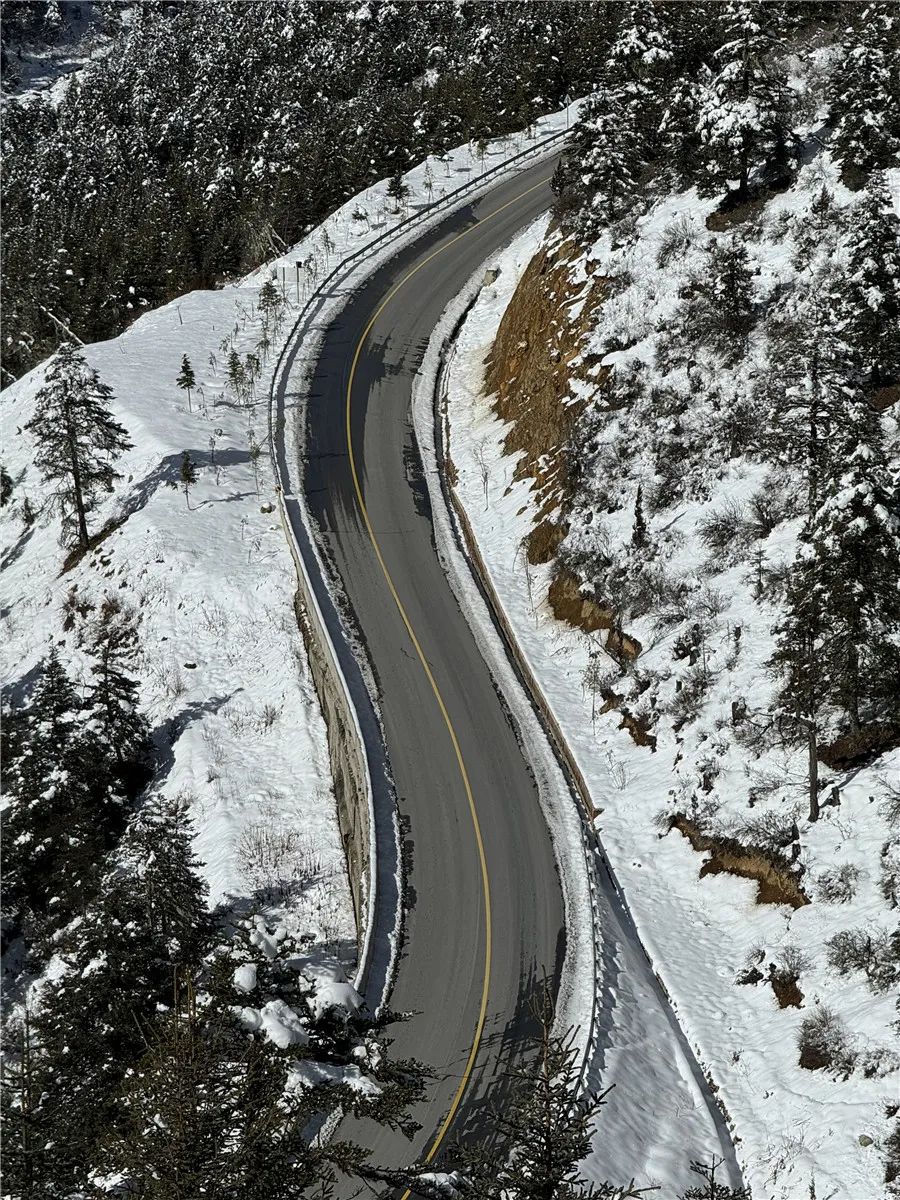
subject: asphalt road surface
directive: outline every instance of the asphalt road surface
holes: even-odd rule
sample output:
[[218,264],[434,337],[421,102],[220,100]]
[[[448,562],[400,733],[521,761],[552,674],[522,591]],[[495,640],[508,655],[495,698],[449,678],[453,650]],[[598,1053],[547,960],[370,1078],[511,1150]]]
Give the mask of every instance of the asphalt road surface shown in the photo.
[[[429,505],[411,423],[411,385],[440,314],[484,258],[549,206],[551,165],[544,164],[495,187],[486,198],[453,213],[374,275],[328,328],[309,394],[305,482],[307,501],[353,611],[378,685],[387,746],[402,814],[408,826],[409,904],[404,949],[391,1002],[393,1009],[417,1014],[392,1029],[395,1056],[415,1056],[436,1072],[425,1103],[414,1114],[422,1130],[412,1141],[367,1123],[340,1129],[372,1149],[372,1161],[392,1166],[424,1158],[442,1137],[434,1162],[455,1142],[491,1134],[488,1102],[502,1099],[510,1066],[520,1059],[534,1025],[529,1006],[545,973],[557,984],[565,943],[562,897],[552,847],[535,786],[507,715],[436,555]],[[422,268],[383,303],[398,283],[422,262]],[[352,454],[348,453],[348,386]]]
[[[307,505],[320,530],[319,541],[340,580],[379,690],[387,749],[408,837],[409,903],[405,941],[391,1005],[414,1015],[392,1028],[394,1056],[418,1058],[435,1072],[426,1101],[413,1112],[422,1129],[412,1140],[367,1122],[344,1121],[339,1132],[372,1150],[372,1163],[394,1167],[428,1158],[439,1169],[454,1166],[453,1144],[492,1137],[492,1108],[508,1095],[510,1069],[524,1061],[536,1025],[530,1008],[545,976],[556,991],[565,949],[563,901],[551,844],[535,785],[507,714],[436,555],[428,495],[411,423],[411,387],[433,331],[444,309],[482,263],[549,206],[553,160],[499,184],[484,198],[449,215],[373,275],[327,329],[309,390],[304,481]],[[609,882],[601,900],[609,994],[599,1022],[605,1046],[638,1042],[682,1063],[689,1104],[700,1112],[700,1140],[725,1159],[728,1180],[741,1182],[731,1140],[720,1111],[638,941],[633,924]],[[637,1111],[623,1104],[621,1137],[668,1145],[673,1137],[666,1111],[655,1114],[639,1093]],[[659,1094],[662,1110],[675,1097],[667,1072]],[[608,1084],[605,1051],[594,1065],[601,1073],[590,1085]],[[344,1180],[338,1200],[358,1194],[358,1186]]]

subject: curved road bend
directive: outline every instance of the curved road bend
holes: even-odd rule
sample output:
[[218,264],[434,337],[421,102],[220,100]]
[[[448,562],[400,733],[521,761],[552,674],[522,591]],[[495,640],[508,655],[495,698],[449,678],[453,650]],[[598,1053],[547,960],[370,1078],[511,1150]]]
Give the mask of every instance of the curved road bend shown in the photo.
[[[324,548],[349,600],[379,688],[388,751],[402,814],[408,824],[410,908],[392,1008],[417,1014],[392,1029],[395,1055],[419,1058],[436,1072],[425,1102],[413,1114],[423,1127],[411,1142],[368,1123],[345,1122],[340,1131],[371,1149],[374,1163],[397,1166],[430,1156],[437,1165],[453,1142],[491,1136],[489,1102],[502,1101],[510,1067],[522,1059],[526,1036],[535,1030],[528,1006],[545,972],[557,986],[565,947],[563,903],[550,840],[532,778],[505,710],[436,555],[428,498],[410,417],[411,386],[436,323],[478,266],[549,206],[553,159],[495,187],[488,196],[448,216],[373,275],[328,328],[309,392],[305,493]],[[604,1013],[603,1039],[666,1047],[681,1063],[688,1105],[698,1109],[697,1141],[716,1145],[735,1184],[741,1180],[728,1129],[611,885],[603,901],[610,1011]],[[638,1128],[669,1151],[672,1136],[665,1113],[657,1120],[638,1095],[638,1111],[621,1104],[622,1138],[633,1138]],[[671,1081],[665,1071],[660,1095],[671,1098]],[[613,985],[618,973],[628,974],[629,989]],[[348,1183],[341,1200],[357,1191]]]
[[[378,685],[388,753],[409,845],[409,907],[403,953],[391,1002],[392,1008],[417,1014],[391,1029],[394,1055],[417,1057],[436,1073],[425,1103],[413,1114],[423,1127],[412,1142],[367,1123],[340,1131],[370,1147],[373,1162],[395,1166],[424,1158],[441,1136],[441,1147],[491,1132],[486,1101],[502,1095],[506,1074],[522,1053],[523,1041],[533,1028],[528,1005],[544,972],[557,983],[565,949],[563,904],[552,847],[535,786],[503,705],[436,555],[430,510],[410,418],[411,385],[440,314],[483,259],[549,206],[552,162],[523,172],[482,199],[453,213],[374,274],[328,329],[309,392],[305,491],[325,549],[352,608]],[[426,264],[383,305],[390,291],[420,263]],[[348,453],[348,390],[353,455]],[[357,479],[368,517],[368,528],[356,490]]]

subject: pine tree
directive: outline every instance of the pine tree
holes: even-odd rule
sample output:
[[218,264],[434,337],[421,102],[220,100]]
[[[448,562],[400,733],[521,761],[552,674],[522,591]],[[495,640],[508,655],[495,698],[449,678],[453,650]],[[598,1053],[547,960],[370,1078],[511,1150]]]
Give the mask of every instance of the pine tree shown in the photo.
[[894,681],[900,676],[900,654],[895,639],[900,627],[900,596],[896,584],[896,570],[900,555],[900,528],[895,487],[887,466],[880,418],[868,405],[860,389],[847,384],[845,413],[834,437],[836,444],[817,508],[810,516],[789,584],[785,616],[778,631],[778,646],[772,662],[783,675],[781,699],[789,711],[812,717],[824,701],[844,711],[854,731],[869,717],[895,716],[899,705]]
[[9,474],[4,466],[0,466],[0,507],[5,507],[13,496],[14,486],[12,478]]
[[179,388],[186,391],[187,395],[189,410],[191,410],[191,392],[196,383],[194,372],[187,354],[182,357],[181,369],[176,382]]
[[770,373],[763,382],[766,395],[766,427],[764,437],[767,456],[773,461],[801,468],[806,485],[805,510],[808,515],[816,510],[820,499],[822,483],[834,445],[832,435],[839,427],[845,408],[848,382],[854,375],[855,359],[839,328],[839,320],[827,280],[813,280],[810,290],[793,298],[783,320],[776,325]]
[[65,966],[43,990],[41,1006],[33,1019],[35,1090],[40,1099],[32,1117],[45,1129],[54,1153],[45,1160],[41,1182],[46,1195],[67,1197],[80,1190],[90,1191],[89,1178],[97,1166],[99,1149],[121,1118],[115,1092],[144,1051],[147,1034],[159,1012],[177,1002],[187,980],[192,978],[209,946],[210,925],[205,909],[206,892],[190,849],[190,834],[182,808],[157,798],[131,821],[116,855],[107,860],[98,892],[81,920],[55,947]]
[[835,208],[833,196],[825,184],[812,201],[807,214],[795,235],[795,252],[793,260],[795,267],[800,271],[808,269],[818,254],[833,252],[834,233],[839,219]]
[[512,1091],[494,1117],[491,1147],[481,1147],[465,1156],[462,1172],[468,1179],[476,1196],[488,1200],[588,1200],[592,1197],[629,1196],[630,1189],[595,1189],[580,1182],[579,1165],[589,1152],[595,1119],[603,1100],[603,1095],[579,1096],[579,1071],[573,1038],[552,1035],[553,1003],[547,989],[534,1007],[540,1030],[534,1045],[534,1059],[513,1070]]
[[774,166],[783,171],[786,164],[789,110],[786,75],[771,62],[776,48],[771,35],[764,23],[764,7],[744,0],[730,0],[723,8],[722,17],[726,40],[716,53],[717,71],[698,99],[697,127],[700,144],[702,173],[698,185],[701,194],[712,195],[723,190],[732,191],[735,202],[748,199],[751,174],[764,167]]
[[635,548],[643,548],[647,543],[647,527],[643,509],[643,498],[642,485],[639,483],[636,495],[634,517],[631,542]]
[[900,220],[895,213],[884,175],[877,172],[871,180],[864,199],[852,212],[849,236],[849,259],[839,298],[843,317],[843,334],[860,356],[870,386],[875,389],[900,381]]
[[698,283],[696,295],[692,302],[694,319],[716,348],[732,360],[743,352],[755,320],[753,269],[745,243],[738,236],[722,240],[716,239],[708,248],[706,270]]
[[189,451],[185,450],[182,455],[179,472],[179,480],[184,491],[187,506],[190,510],[190,504],[189,495],[190,489],[198,480],[199,474],[196,462],[191,457]]
[[12,759],[4,763],[5,791],[9,802],[4,821],[5,906],[41,920],[51,914],[56,924],[63,924],[88,902],[96,884],[99,858],[122,822],[122,805],[90,729],[85,726],[82,704],[55,650],[51,647],[26,711],[14,721],[17,727]]
[[642,177],[659,150],[663,90],[661,83],[673,53],[664,24],[666,11],[647,0],[630,0],[619,6],[619,26],[595,93],[588,99],[571,134],[570,147],[554,177],[554,189],[559,197],[557,212],[567,216],[585,241],[597,236],[601,229],[619,219],[633,203]]
[[859,175],[895,166],[900,148],[900,118],[897,101],[900,90],[900,19],[895,5],[887,2],[848,6],[841,11],[852,19],[836,57],[828,88],[831,119],[834,123],[833,143],[836,157],[843,165],[845,174],[857,182]]
[[749,1189],[741,1187],[734,1188],[717,1178],[720,1168],[724,1165],[724,1161],[713,1156],[709,1163],[691,1161],[691,1170],[701,1178],[703,1182],[691,1186],[681,1196],[681,1200],[752,1200]]
[[227,373],[229,384],[235,397],[240,397],[244,391],[246,383],[244,366],[239,355],[236,350],[231,349],[227,362]]
[[147,750],[149,734],[146,720],[139,708],[139,684],[131,675],[139,653],[138,614],[125,606],[115,596],[105,596],[96,615],[79,633],[79,641],[91,658],[92,683],[88,687],[85,699],[85,708],[101,746],[119,768],[140,764]]
[[277,327],[278,320],[284,301],[273,280],[270,278],[265,281],[260,290],[258,304],[260,311],[263,315],[264,328],[268,330],[270,326]]
[[149,797],[130,821],[118,851],[118,856],[130,874],[135,890],[141,895],[141,907],[148,933],[166,948],[167,957],[174,963],[191,965],[199,962],[212,932],[207,906],[207,889],[200,873],[201,866],[192,849],[194,832],[189,814],[187,798],[181,795],[171,799],[157,794]]
[[347,1170],[364,1159],[364,1152],[346,1143],[311,1144],[304,1132],[311,1120],[334,1102],[340,1088],[286,1090],[288,1061],[265,1043],[248,1037],[230,1010],[214,1002],[199,1003],[188,986],[171,1012],[158,1019],[149,1031],[147,1051],[121,1091],[121,1107],[125,1117],[105,1140],[101,1161],[104,1173],[125,1172],[148,1200],[171,1200],[171,1196],[218,1196],[244,1200],[270,1196],[301,1200],[316,1183],[333,1184],[336,1164]]
[[57,487],[50,501],[62,514],[65,529],[75,526],[79,544],[86,548],[89,543],[87,517],[96,505],[99,492],[112,492],[113,482],[120,477],[112,465],[115,457],[132,447],[124,428],[113,419],[108,407],[112,397],[111,389],[100,381],[97,372],[89,368],[83,356],[69,343],[63,343],[46,373],[46,382],[36,395],[37,413],[25,427],[33,433],[38,443],[35,461],[45,481]]
[[387,194],[395,201],[395,213],[399,213],[402,205],[406,200],[409,193],[409,189],[404,180],[402,169],[398,168],[391,177],[387,189]]
[[35,1061],[35,1050],[29,1011],[27,1005],[20,1021],[9,1023],[6,1032],[6,1049],[2,1061],[2,1102],[4,1138],[4,1172],[8,1187],[14,1187],[21,1200],[37,1200],[46,1194],[42,1186],[46,1175],[46,1148],[49,1138],[49,1131],[42,1120],[39,1085],[40,1080]]

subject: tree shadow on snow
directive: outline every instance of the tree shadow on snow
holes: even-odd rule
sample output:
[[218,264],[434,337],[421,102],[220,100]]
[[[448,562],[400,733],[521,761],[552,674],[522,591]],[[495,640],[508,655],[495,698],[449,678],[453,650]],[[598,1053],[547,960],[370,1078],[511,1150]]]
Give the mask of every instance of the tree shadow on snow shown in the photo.
[[[164,457],[157,466],[142,479],[136,483],[122,503],[120,520],[125,520],[145,507],[161,486],[180,486],[180,476],[183,451]],[[212,453],[208,450],[186,448],[191,460],[199,467],[226,467],[250,462],[250,451],[234,449],[225,449]]]

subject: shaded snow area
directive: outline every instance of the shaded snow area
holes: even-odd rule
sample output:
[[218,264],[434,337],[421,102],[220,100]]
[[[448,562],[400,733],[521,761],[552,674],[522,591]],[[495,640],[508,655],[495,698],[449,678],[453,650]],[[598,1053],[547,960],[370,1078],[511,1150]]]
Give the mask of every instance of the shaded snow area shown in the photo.
[[[873,766],[835,772],[820,764],[825,804],[816,824],[806,820],[806,748],[740,736],[731,703],[741,697],[753,713],[775,707],[775,685],[768,669],[780,601],[760,595],[750,553],[714,556],[699,535],[704,518],[767,491],[777,503],[784,486],[760,463],[711,451],[698,488],[687,474],[644,513],[664,571],[690,583],[690,618],[665,621],[657,610],[629,621],[625,629],[642,647],[629,684],[605,649],[605,637],[555,620],[546,599],[555,564],[529,566],[522,543],[544,512],[529,476],[515,477],[519,456],[503,453],[510,426],[498,418],[484,388],[485,360],[522,272],[543,240],[541,222],[485,266],[500,268],[496,282],[483,288],[460,333],[448,372],[446,423],[458,497],[465,507],[493,586],[591,791],[600,837],[635,917],[641,939],[732,1124],[739,1159],[754,1198],[876,1200],[885,1193],[880,1145],[888,1128],[884,1108],[897,1101],[900,1060],[895,994],[859,970],[838,973],[824,943],[847,929],[885,937],[896,927],[891,864],[898,851],[889,813],[890,788],[897,785],[900,753],[889,750]],[[602,306],[570,372],[584,363],[647,371],[652,385],[693,388],[690,379],[660,369],[658,342],[677,317],[679,289],[701,268],[705,248],[717,237],[705,224],[716,203],[687,192],[660,201],[638,223],[635,239],[624,251],[602,241],[570,268],[572,280],[618,276],[625,280]],[[688,1125],[664,1042],[647,1042],[610,1048],[603,1076],[618,1085],[600,1116],[590,1173],[615,1176],[631,1132],[616,1115],[620,1095],[635,1117],[663,1114],[669,1129],[668,1154],[646,1158],[639,1183],[683,1181],[676,1162],[696,1152]],[[724,837],[761,839],[767,827],[798,823],[796,864],[807,903],[760,902],[756,880],[700,871],[708,856],[668,823],[675,811],[691,813],[704,830]],[[792,189],[769,200],[748,236],[759,303],[795,278],[795,239],[824,183],[842,210],[862,202],[842,186],[825,153],[804,167]],[[625,411],[604,424],[606,477],[595,486],[622,487],[631,500],[599,516],[589,501],[574,506],[564,547],[631,544],[636,480],[652,480],[647,431]],[[798,1039],[802,1022],[829,1009],[844,1052],[842,1070],[806,1069],[799,1064]],[[690,370],[716,373],[719,394],[736,399],[747,393],[767,353],[762,337],[734,367],[724,367],[699,350]],[[655,748],[636,744],[600,693],[605,686],[626,694],[631,712],[640,716],[642,691],[653,696]],[[792,562],[801,522],[784,503],[760,545],[767,571]],[[700,623],[705,688],[686,706],[691,666],[672,649]],[[691,430],[702,444],[707,414],[700,385]],[[595,391],[573,378],[570,403]],[[896,446],[896,422],[887,417],[887,433]],[[887,180],[896,197],[900,172]],[[628,984],[612,977],[613,991]]]
[[52,7],[39,38],[12,37],[5,47],[3,95],[14,102],[25,102],[42,95],[55,104],[74,77],[94,60],[108,54],[122,26],[128,24],[132,17],[132,7],[127,1],[111,12],[88,0],[73,3],[65,2]]

